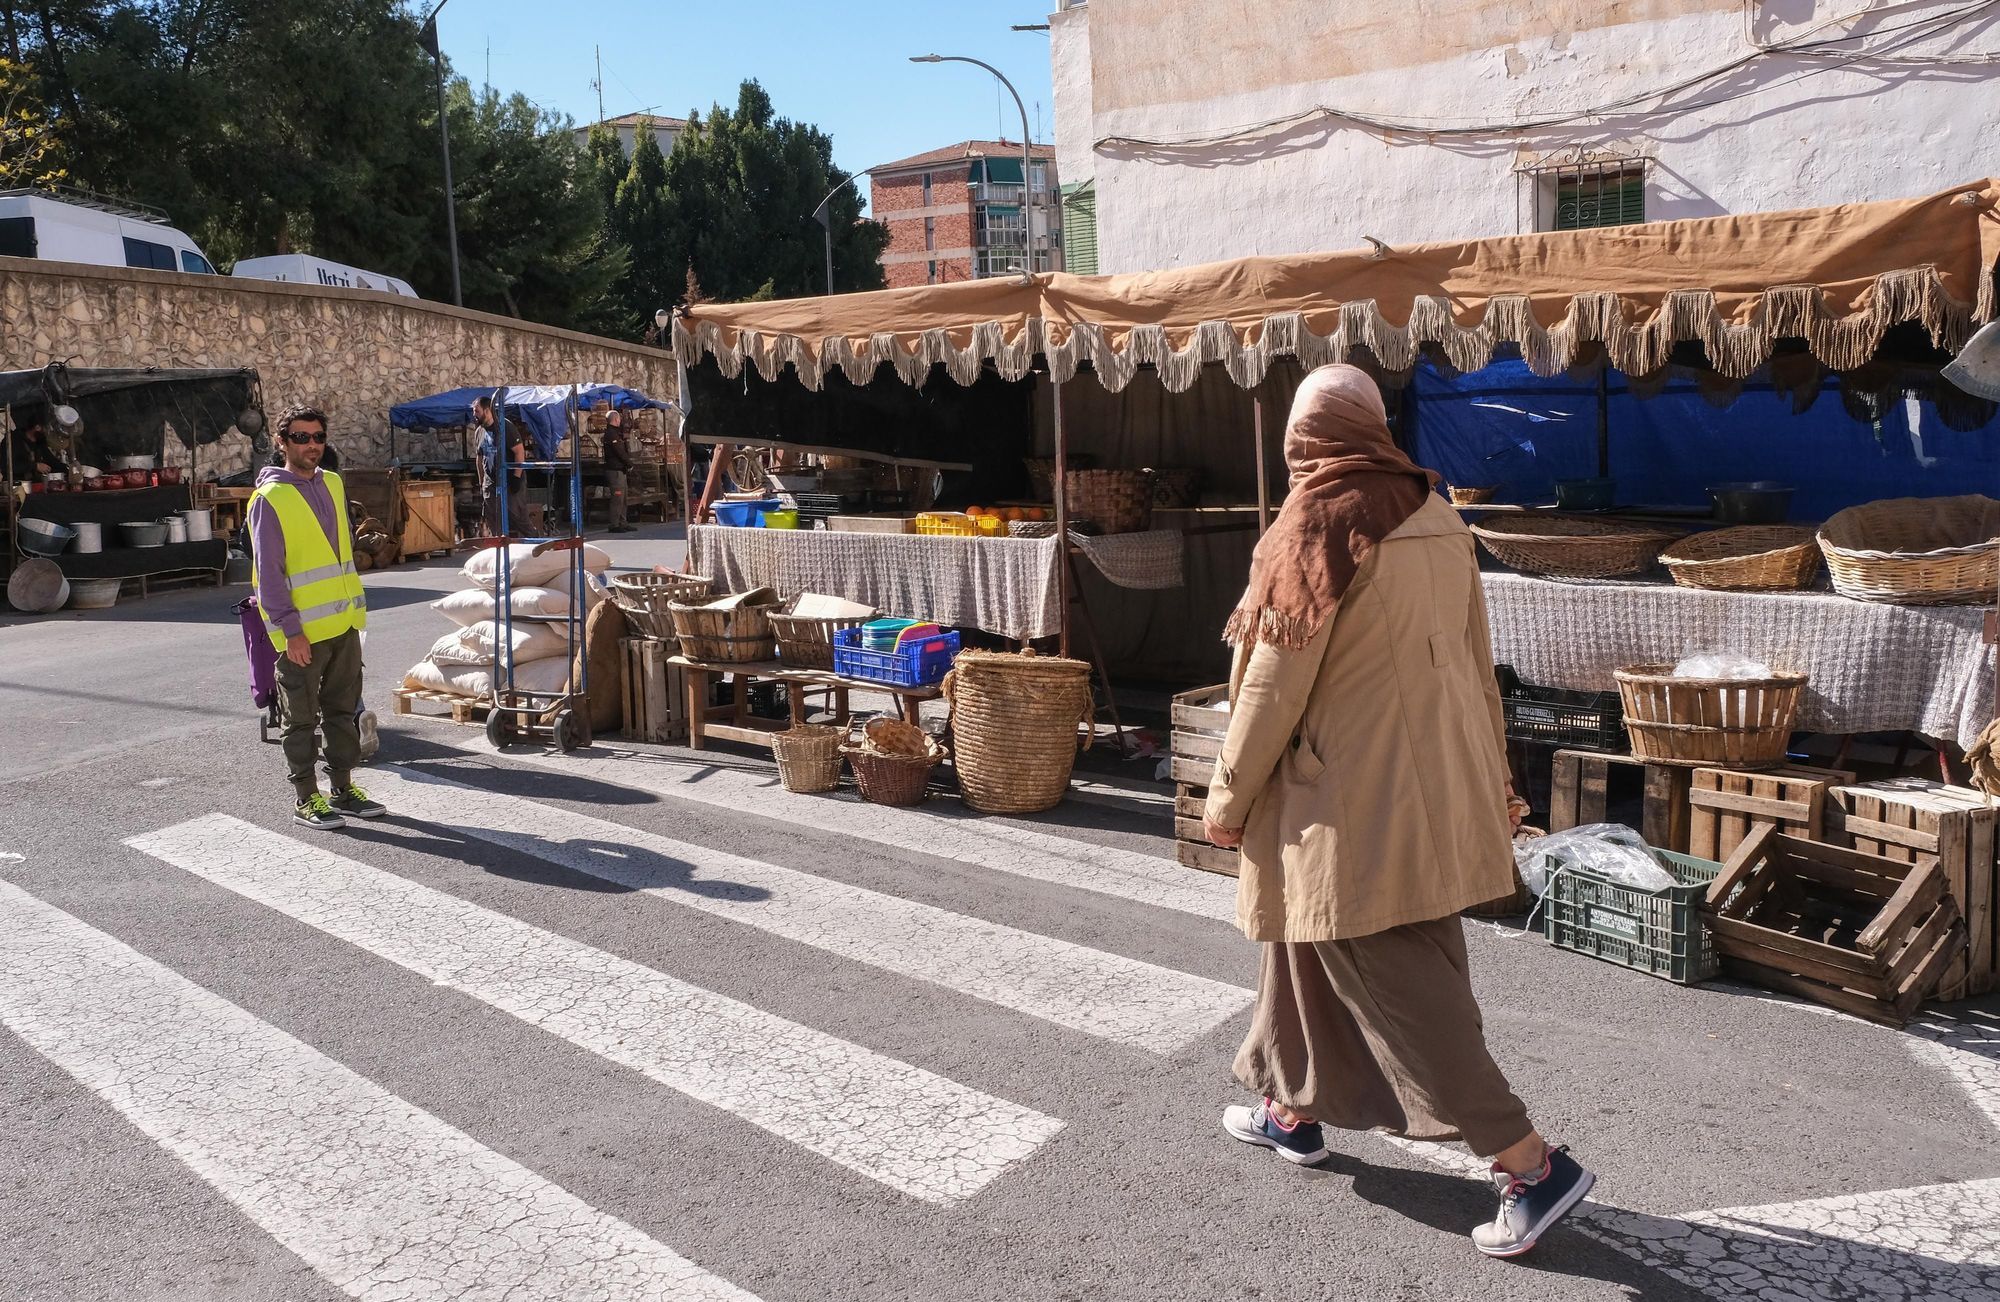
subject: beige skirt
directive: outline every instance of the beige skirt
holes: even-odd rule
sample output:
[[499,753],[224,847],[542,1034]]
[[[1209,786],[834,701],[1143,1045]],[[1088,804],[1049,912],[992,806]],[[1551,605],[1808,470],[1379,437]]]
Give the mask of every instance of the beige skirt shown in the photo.
[[1353,1130],[1377,1130],[1422,1140],[1464,1140],[1477,1155],[1490,1158],[1526,1138],[1533,1130],[1525,1108],[1493,1061],[1484,1042],[1482,1018],[1472,992],[1462,926],[1456,916],[1347,940],[1264,944],[1259,994],[1248,1036],[1235,1061],[1235,1075],[1250,1088],[1326,1125]]

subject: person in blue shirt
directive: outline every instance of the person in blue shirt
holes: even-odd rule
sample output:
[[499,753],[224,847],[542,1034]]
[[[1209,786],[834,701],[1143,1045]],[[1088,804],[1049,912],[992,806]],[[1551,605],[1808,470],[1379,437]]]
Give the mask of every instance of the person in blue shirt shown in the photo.
[[498,414],[490,397],[474,399],[472,414],[481,431],[477,452],[482,500],[482,518],[492,535],[527,536],[529,529],[526,507],[525,471],[519,468],[528,458],[524,427],[520,422],[510,422],[506,428],[507,442],[506,456],[510,475],[507,487],[507,519],[504,523],[499,519],[497,463]]

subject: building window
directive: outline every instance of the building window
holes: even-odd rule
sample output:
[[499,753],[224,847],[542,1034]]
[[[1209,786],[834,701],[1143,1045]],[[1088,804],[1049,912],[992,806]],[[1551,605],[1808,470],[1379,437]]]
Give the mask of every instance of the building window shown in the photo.
[[922,186],[922,200],[923,206],[928,207],[932,205],[932,175],[927,172],[922,174],[921,182]]
[[1634,157],[1572,155],[1560,161],[1551,161],[1524,169],[1535,211],[1534,230],[1559,231],[1633,224],[1645,222],[1646,159]]
[[936,217],[926,216],[924,222],[925,250],[936,250]]
[[933,284],[938,283],[938,262],[934,260],[928,261],[928,283]]

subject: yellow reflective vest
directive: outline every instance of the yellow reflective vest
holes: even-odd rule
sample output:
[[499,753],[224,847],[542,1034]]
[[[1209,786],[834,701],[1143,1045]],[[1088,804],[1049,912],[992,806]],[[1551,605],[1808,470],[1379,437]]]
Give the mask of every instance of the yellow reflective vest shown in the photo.
[[[344,486],[338,474],[322,471],[332,498],[337,521],[338,551],[295,485],[280,483],[265,484],[252,496],[252,507],[261,500],[277,515],[285,542],[285,569],[292,602],[298,611],[303,633],[314,644],[366,626],[365,596],[353,560]],[[275,647],[282,653],[288,641],[284,630],[266,615],[265,628]],[[258,586],[253,569],[253,591]]]

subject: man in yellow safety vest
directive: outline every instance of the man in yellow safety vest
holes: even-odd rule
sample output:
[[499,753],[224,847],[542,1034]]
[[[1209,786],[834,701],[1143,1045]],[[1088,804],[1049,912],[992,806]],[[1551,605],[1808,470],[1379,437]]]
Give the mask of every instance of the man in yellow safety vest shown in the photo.
[[[296,404],[275,425],[284,464],[263,469],[247,515],[255,554],[253,582],[266,630],[280,655],[277,666],[282,718],[282,747],[297,800],[294,822],[320,831],[342,828],[347,817],[378,818],[387,811],[352,782],[361,747],[357,718],[363,677],[361,635],[366,622],[365,598],[354,563],[346,499],[340,476],[320,467],[327,450],[327,421],[323,411]],[[316,733],[324,736],[332,795],[320,793],[315,767],[320,745]]]

